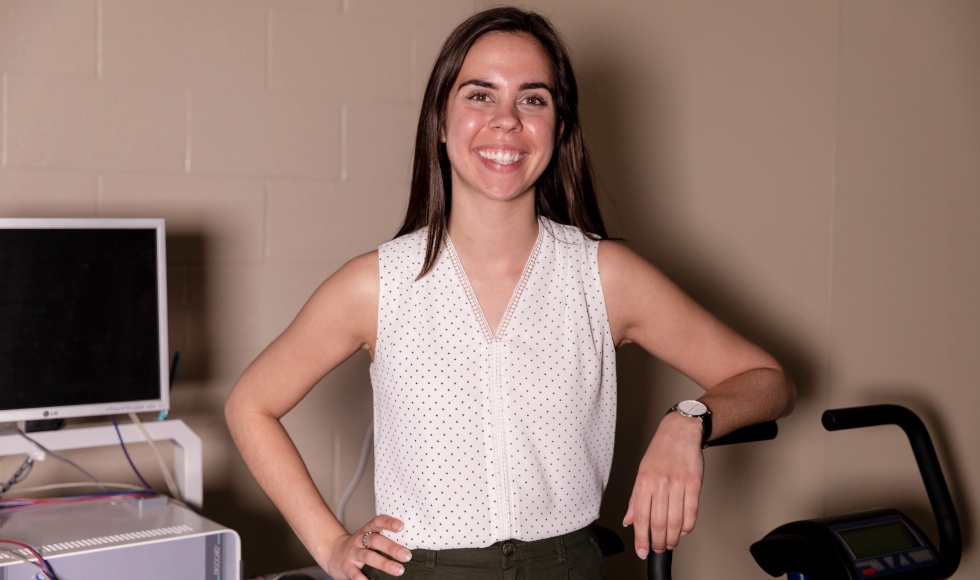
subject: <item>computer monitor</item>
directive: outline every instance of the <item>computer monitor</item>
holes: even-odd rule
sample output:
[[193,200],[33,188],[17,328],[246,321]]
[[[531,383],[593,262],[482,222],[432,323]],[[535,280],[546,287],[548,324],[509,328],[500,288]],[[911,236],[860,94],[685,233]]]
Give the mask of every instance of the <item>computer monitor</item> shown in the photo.
[[0,423],[167,410],[169,406],[167,299],[164,219],[62,219],[0,218]]

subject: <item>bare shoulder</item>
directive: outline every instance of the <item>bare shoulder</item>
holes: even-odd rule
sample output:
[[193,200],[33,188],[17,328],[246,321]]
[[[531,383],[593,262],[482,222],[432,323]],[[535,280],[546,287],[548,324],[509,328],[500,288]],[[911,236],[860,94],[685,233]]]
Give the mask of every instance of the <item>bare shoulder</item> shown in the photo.
[[233,395],[237,405],[245,400],[279,418],[301,400],[322,377],[360,349],[373,350],[376,331],[379,270],[377,252],[371,252],[350,260],[319,285],[290,324],[259,356],[249,367],[236,385]]
[[614,300],[646,300],[671,297],[676,298],[679,290],[673,282],[655,266],[621,242],[609,240],[602,240],[599,245],[598,256],[600,275],[603,286],[604,293],[611,294]]
[[349,292],[366,297],[373,296],[376,302],[380,280],[380,268],[378,251],[376,250],[358,256],[350,260],[334,273],[324,284],[331,283],[341,286],[346,287]]
[[376,317],[380,279],[380,270],[378,252],[373,251],[358,256],[348,261],[322,283],[310,299],[310,305],[328,307],[341,318],[354,322],[363,316]]
[[598,256],[600,271],[603,275],[607,272],[614,276],[619,276],[638,266],[647,266],[652,267],[649,263],[637,254],[622,242],[607,239],[599,242]]
[[348,261],[324,281],[313,293],[282,337],[311,345],[337,344],[344,352],[365,348],[372,351],[376,332],[380,274],[378,254],[374,251],[356,257]]
[[635,341],[632,331],[648,312],[651,305],[671,303],[684,300],[683,296],[672,282],[654,266],[620,241],[604,240],[599,243],[598,256],[600,278],[613,337],[617,345]]

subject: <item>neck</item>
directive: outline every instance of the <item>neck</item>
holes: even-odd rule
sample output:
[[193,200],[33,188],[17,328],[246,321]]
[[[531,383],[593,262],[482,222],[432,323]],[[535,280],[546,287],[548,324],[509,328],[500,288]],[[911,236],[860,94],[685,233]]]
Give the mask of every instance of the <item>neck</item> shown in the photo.
[[449,235],[457,252],[462,259],[471,258],[491,267],[495,265],[503,266],[513,261],[523,264],[535,242],[538,234],[538,224],[534,209],[534,196],[530,195],[516,203],[502,203],[489,201],[478,208],[468,203],[457,204],[455,199],[447,224]]

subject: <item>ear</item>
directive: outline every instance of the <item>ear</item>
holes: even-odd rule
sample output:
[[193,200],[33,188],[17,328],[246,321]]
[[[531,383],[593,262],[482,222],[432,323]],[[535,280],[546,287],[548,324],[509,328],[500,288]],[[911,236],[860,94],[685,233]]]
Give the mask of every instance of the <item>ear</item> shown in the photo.
[[447,140],[444,122],[440,122],[439,133],[439,139],[441,143],[445,144]]
[[554,145],[556,149],[560,142],[563,135],[564,125],[564,121],[559,118],[558,124],[556,128],[555,135],[555,141]]

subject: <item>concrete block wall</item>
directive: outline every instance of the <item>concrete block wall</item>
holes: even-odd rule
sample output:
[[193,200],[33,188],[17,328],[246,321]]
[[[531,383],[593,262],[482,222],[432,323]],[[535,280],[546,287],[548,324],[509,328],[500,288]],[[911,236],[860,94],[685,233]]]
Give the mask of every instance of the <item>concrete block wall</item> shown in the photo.
[[[424,83],[439,46],[451,29],[485,3],[473,0],[0,0],[0,217],[164,217],[167,221],[171,349],[182,352],[184,364],[173,394],[172,416],[185,420],[205,440],[205,514],[243,533],[248,574],[284,569],[311,562],[247,473],[228,437],[221,412],[224,397],[245,367],[289,322],[316,286],[345,261],[393,237],[405,210],[415,127]],[[327,501],[336,504],[352,476],[371,412],[366,356],[358,355],[327,380],[287,420]],[[132,480],[117,450],[77,453],[77,457],[106,480]],[[348,508],[348,522],[357,526],[374,514],[370,472]],[[40,465],[31,482],[75,480],[75,475],[55,465]],[[137,447],[137,463],[158,484],[153,460]]]
[[[552,17],[570,44],[581,89],[582,113],[612,231],[661,268],[711,311],[782,359],[800,385],[800,402],[773,444],[709,451],[699,528],[683,541],[674,560],[677,577],[761,578],[746,546],[771,528],[788,520],[885,504],[903,508],[931,531],[927,505],[904,441],[888,430],[830,437],[819,428],[819,413],[830,407],[885,402],[904,403],[923,415],[939,446],[967,539],[959,577],[976,577],[980,566],[974,533],[980,466],[972,450],[980,432],[974,413],[978,400],[980,205],[980,5],[974,0],[736,0],[687,0],[683,2],[527,0],[526,5]],[[394,234],[404,211],[413,132],[426,71],[448,30],[489,0],[0,0],[0,216],[161,216],[167,218],[172,346],[185,354],[184,372],[174,391],[174,415],[187,421],[205,440],[205,514],[243,533],[247,574],[286,569],[311,562],[238,460],[220,416],[225,395],[246,365],[290,320],[316,286],[351,256],[373,249]],[[334,372],[284,419],[325,498],[335,506],[352,474],[371,411],[366,356],[357,355]],[[635,348],[619,351],[620,412],[616,456],[600,522],[615,528],[623,517],[639,458],[667,406],[699,393],[690,382]],[[133,480],[115,449],[80,453],[75,459],[108,480]],[[346,514],[352,527],[368,519],[374,510],[369,471]],[[606,560],[609,578],[642,578],[643,563],[627,554]],[[40,465],[30,481],[75,479],[61,466]],[[154,461],[138,453],[137,463],[154,478]]]

